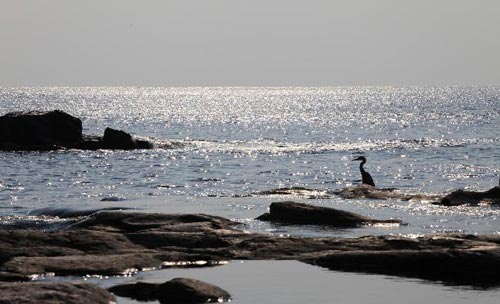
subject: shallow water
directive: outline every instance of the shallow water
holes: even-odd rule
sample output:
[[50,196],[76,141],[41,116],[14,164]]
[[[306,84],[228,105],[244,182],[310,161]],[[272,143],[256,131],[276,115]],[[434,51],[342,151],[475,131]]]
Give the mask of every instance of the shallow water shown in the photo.
[[[252,303],[272,303],[276,304],[307,303],[446,303],[454,304],[474,302],[484,304],[497,303],[500,295],[500,289],[479,290],[468,288],[448,286],[415,279],[409,279],[380,275],[357,274],[332,271],[295,261],[233,261],[226,265],[208,268],[176,269],[168,269],[146,272],[141,272],[131,277],[116,277],[103,279],[95,278],[71,278],[72,281],[85,281],[94,283],[106,288],[117,284],[141,282],[156,283],[162,283],[177,277],[195,278],[218,286],[229,292],[232,297],[231,303],[241,304]],[[156,303],[154,302],[137,302],[126,298],[118,297],[118,304],[135,303]],[[60,280],[60,278],[47,278],[46,280]]]

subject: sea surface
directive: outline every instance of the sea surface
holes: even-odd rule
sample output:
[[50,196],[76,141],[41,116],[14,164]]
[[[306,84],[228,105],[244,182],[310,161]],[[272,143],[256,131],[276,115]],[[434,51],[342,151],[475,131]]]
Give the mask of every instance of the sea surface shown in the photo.
[[[418,235],[443,232],[483,233],[500,234],[500,207],[485,206],[441,207],[426,201],[369,200],[365,199],[345,200],[331,193],[335,190],[360,183],[359,163],[351,160],[363,154],[368,160],[365,169],[371,174],[378,187],[398,189],[403,192],[441,195],[459,188],[484,191],[498,185],[500,172],[500,87],[385,87],[189,88],[98,87],[94,88],[43,88],[0,88],[0,115],[14,111],[60,109],[82,119],[85,134],[101,135],[106,127],[121,129],[154,142],[156,146],[154,150],[111,151],[0,152],[0,226],[53,230],[64,226],[64,219],[37,216],[37,210],[48,207],[75,210],[95,208],[130,208],[135,211],[215,214],[241,222],[243,230],[282,235],[351,237],[371,234]],[[255,221],[255,217],[265,212],[272,201],[292,200],[347,210],[378,218],[398,218],[406,224],[401,226],[370,226],[352,229],[338,229],[308,226],[281,226]],[[307,187],[331,194],[327,199],[309,199],[298,196],[248,196],[255,192],[293,186]]]

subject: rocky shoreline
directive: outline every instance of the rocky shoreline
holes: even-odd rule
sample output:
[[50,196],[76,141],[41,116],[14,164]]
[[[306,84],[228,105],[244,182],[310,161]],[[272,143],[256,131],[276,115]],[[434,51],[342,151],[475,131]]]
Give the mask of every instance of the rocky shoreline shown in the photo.
[[[111,303],[114,299],[112,294],[107,291],[92,292],[94,297],[99,296],[100,300],[74,296],[77,290],[83,295],[99,287],[56,282],[50,283],[33,282],[32,279],[43,276],[130,275],[142,270],[161,269],[182,265],[196,267],[216,265],[228,260],[297,260],[314,265],[343,271],[384,274],[481,287],[500,286],[500,235],[435,234],[413,238],[396,236],[369,236],[357,238],[326,238],[282,237],[264,234],[246,233],[239,229],[239,223],[220,217],[201,214],[157,214],[120,211],[99,211],[85,216],[78,215],[66,229],[56,231],[16,230],[0,230],[0,287],[3,297],[0,303],[45,303],[36,295],[41,289],[57,291],[51,299],[63,299],[68,303]],[[294,208],[304,205],[287,202],[287,206]],[[8,292],[3,290],[16,290],[19,292]],[[318,207],[322,213],[325,207]],[[367,219],[359,214],[359,219]],[[18,299],[21,294],[24,300]]]

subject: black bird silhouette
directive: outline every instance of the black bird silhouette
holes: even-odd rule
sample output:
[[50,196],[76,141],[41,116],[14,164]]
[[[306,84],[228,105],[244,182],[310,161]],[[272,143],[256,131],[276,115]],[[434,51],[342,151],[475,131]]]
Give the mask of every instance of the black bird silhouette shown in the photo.
[[362,156],[356,157],[358,158],[353,159],[353,161],[357,161],[359,160],[361,161],[360,166],[360,170],[362,178],[362,184],[366,184],[375,187],[375,184],[371,176],[368,172],[365,171],[363,167],[366,162],[366,158]]

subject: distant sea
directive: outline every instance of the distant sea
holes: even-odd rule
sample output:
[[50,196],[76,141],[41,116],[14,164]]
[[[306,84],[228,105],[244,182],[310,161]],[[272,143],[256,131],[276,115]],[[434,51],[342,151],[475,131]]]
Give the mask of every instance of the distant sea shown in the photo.
[[[243,222],[243,229],[276,234],[310,236],[356,236],[370,234],[394,234],[415,235],[439,232],[500,233],[500,208],[487,206],[446,208],[423,202],[380,201],[363,199],[347,200],[334,196],[328,199],[307,200],[299,197],[246,197],[250,193],[284,187],[300,186],[329,192],[360,182],[359,163],[350,161],[356,156],[363,155],[369,160],[365,166],[379,187],[396,188],[409,193],[442,194],[458,188],[486,190],[498,185],[500,173],[500,87],[384,87],[190,88],[101,87],[94,88],[0,88],[0,115],[13,111],[60,109],[82,119],[86,134],[102,134],[106,127],[121,129],[154,142],[157,146],[154,150],[115,151],[0,152],[0,223],[4,225],[28,225],[42,229],[54,229],[53,220],[33,216],[33,211],[46,207],[71,209],[123,207],[150,212],[201,212],[219,215]],[[270,202],[285,199],[338,208],[380,218],[399,218],[408,224],[400,227],[368,227],[357,229],[333,229],[304,226],[285,227],[261,223],[252,219],[266,211]]]

